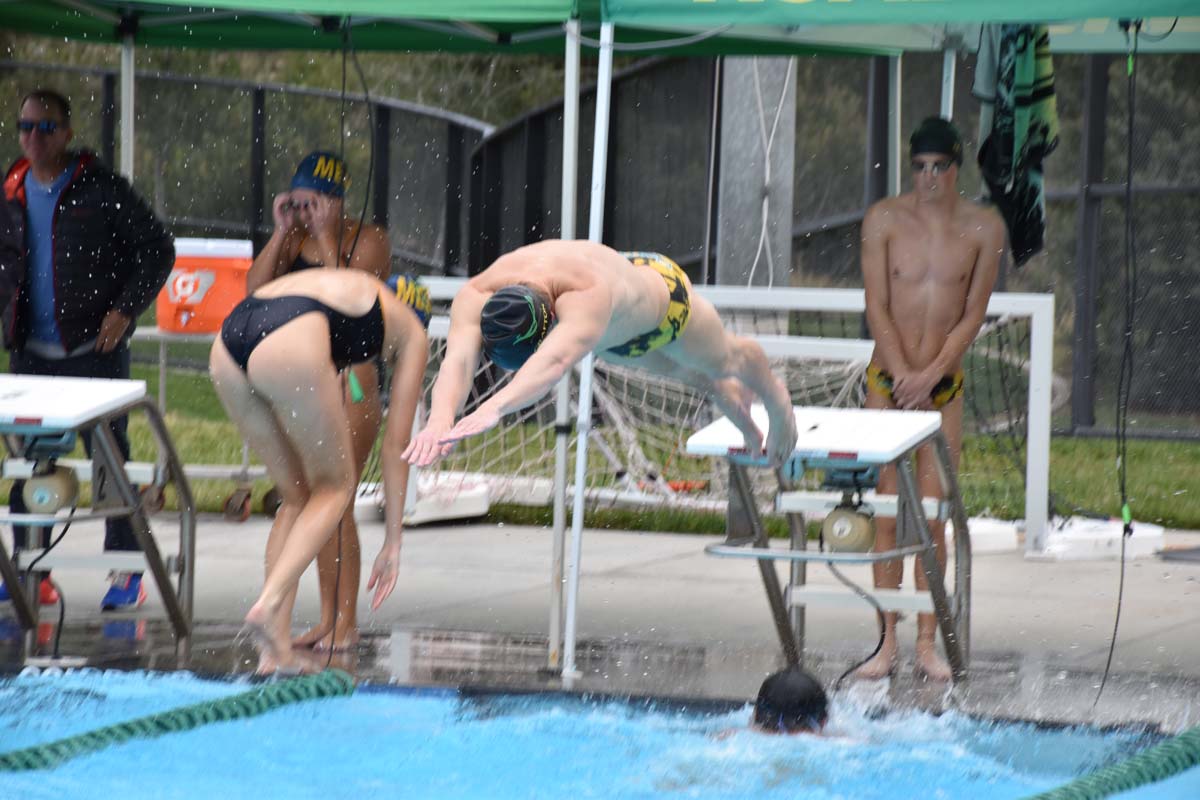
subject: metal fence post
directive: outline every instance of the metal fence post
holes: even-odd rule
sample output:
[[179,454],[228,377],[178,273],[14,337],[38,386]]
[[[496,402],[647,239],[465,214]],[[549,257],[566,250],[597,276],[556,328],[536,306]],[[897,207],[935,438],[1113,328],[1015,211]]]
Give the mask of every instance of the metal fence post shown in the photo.
[[1074,339],[1072,357],[1071,429],[1095,426],[1094,372],[1096,367],[1096,312],[1097,260],[1102,199],[1093,192],[1093,186],[1103,181],[1105,131],[1110,55],[1088,55],[1085,69],[1083,112],[1084,116],[1080,181],[1077,204],[1077,235],[1076,239]]
[[265,103],[265,91],[261,88],[255,88],[252,93],[252,107],[250,131],[250,194],[248,206],[249,237],[252,242],[252,252],[257,255],[265,244],[261,229],[264,219],[265,187],[266,120]]

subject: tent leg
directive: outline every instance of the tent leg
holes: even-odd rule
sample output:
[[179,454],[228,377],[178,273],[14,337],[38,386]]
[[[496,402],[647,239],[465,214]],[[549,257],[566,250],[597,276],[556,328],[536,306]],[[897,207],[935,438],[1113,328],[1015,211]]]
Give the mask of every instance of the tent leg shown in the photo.
[[[587,458],[587,440],[591,419],[593,354],[588,354],[581,363],[577,432],[575,491],[573,499],[571,547],[567,567],[566,615],[563,648],[563,676],[571,678],[580,676],[575,659],[577,612]],[[596,103],[589,227],[589,240],[599,242],[602,237],[603,216],[611,94],[614,26],[607,22],[602,24]]]
[[[557,391],[555,411],[555,480],[553,514],[553,541],[548,655],[547,669],[558,672],[562,665],[564,555],[566,535],[566,496],[570,411],[570,375],[560,381]],[[580,21],[572,18],[567,24],[565,47],[561,220],[560,237],[565,240],[575,238],[575,223],[577,180],[579,99]]]
[[121,44],[120,73],[120,171],[132,184],[134,177],[135,67],[134,39],[132,34],[127,34]]

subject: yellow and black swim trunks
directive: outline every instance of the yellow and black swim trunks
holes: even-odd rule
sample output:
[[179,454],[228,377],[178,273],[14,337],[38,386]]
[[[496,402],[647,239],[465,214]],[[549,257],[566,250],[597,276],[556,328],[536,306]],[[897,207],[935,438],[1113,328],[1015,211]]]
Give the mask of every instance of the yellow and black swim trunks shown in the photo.
[[[946,375],[936,383],[930,392],[930,396],[934,409],[940,409],[947,405],[960,395],[963,390],[964,374],[961,370],[952,375]],[[893,400],[894,377],[874,364],[869,364],[866,371],[866,381],[868,390],[889,400]]]
[[653,330],[635,337],[620,345],[608,349],[608,353],[627,358],[636,358],[676,340],[686,327],[690,316],[690,300],[686,275],[676,263],[662,254],[647,252],[621,252],[634,266],[648,266],[660,274],[667,286],[670,298],[667,312],[659,326]]

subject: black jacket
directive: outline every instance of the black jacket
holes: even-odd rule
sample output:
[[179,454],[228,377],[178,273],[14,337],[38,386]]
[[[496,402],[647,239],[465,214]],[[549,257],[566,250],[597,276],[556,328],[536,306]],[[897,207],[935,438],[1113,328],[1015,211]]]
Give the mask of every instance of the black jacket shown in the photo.
[[[97,336],[104,316],[114,308],[134,319],[147,309],[166,280],[174,262],[173,239],[145,202],[135,193],[127,180],[106,167],[91,152],[79,152],[77,167],[60,195],[52,226],[55,311],[63,346],[69,352]],[[31,165],[22,157],[8,171],[3,182],[4,208],[0,215],[0,301],[3,305],[5,345],[11,349],[22,349],[28,333],[27,259],[28,255],[26,202],[24,180]]]

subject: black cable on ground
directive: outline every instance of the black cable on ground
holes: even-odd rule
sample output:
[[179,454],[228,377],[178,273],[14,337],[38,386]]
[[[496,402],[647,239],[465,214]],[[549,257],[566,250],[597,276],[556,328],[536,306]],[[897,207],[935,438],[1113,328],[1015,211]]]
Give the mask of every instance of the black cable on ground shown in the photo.
[[853,592],[872,606],[876,612],[880,628],[880,635],[876,646],[871,653],[845,670],[835,682],[833,692],[839,691],[845,679],[871,660],[882,650],[886,636],[886,617],[883,608],[874,597],[849,579],[831,562],[827,562],[827,566],[833,575]]
[[1098,705],[1110,673],[1120,623],[1126,567],[1126,541],[1133,533],[1133,523],[1127,488],[1127,435],[1129,408],[1134,366],[1134,336],[1137,296],[1137,273],[1136,240],[1132,185],[1134,176],[1133,159],[1136,98],[1136,59],[1142,20],[1120,21],[1131,44],[1127,60],[1127,101],[1126,152],[1124,274],[1124,309],[1123,344],[1119,372],[1116,411],[1116,432],[1117,468],[1123,526],[1121,542],[1118,594],[1113,629],[1104,670],[1093,706]]

